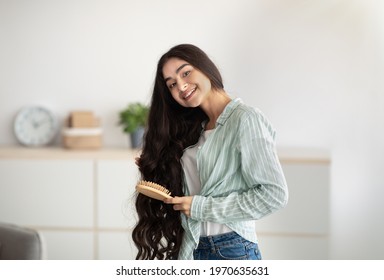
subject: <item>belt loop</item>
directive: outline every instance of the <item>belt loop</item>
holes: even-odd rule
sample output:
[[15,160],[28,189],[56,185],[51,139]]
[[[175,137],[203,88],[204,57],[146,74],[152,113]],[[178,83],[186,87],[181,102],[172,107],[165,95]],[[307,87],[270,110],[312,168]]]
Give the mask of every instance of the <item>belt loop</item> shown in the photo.
[[216,248],[213,236],[208,236],[208,240],[210,244],[210,248],[211,252],[215,252],[216,250]]

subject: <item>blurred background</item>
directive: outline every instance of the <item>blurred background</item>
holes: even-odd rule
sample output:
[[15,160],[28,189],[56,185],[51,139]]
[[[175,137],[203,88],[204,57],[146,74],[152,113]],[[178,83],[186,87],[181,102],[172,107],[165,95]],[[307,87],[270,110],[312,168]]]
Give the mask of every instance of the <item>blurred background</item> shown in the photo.
[[[382,201],[384,194],[383,172],[384,154],[384,2],[379,0],[238,0],[184,1],[170,0],[157,1],[143,0],[64,0],[0,0],[0,147],[19,147],[13,129],[15,116],[23,106],[42,105],[52,110],[62,122],[72,110],[91,110],[100,117],[103,131],[103,147],[110,149],[128,149],[126,137],[118,126],[118,112],[130,102],[149,103],[157,62],[160,56],[172,46],[182,43],[192,43],[204,50],[219,67],[228,93],[263,111],[277,129],[277,146],[298,149],[322,150],[320,161],[326,156],[329,183],[325,195],[327,253],[321,257],[332,259],[384,259],[384,205]],[[13,171],[19,169],[11,155],[2,158],[1,178],[12,164]],[[0,206],[0,222],[24,221],[10,218],[7,208]],[[11,198],[3,180],[0,195],[3,204]],[[316,205],[308,205],[299,210],[310,219]],[[103,163],[110,172],[116,172],[115,168],[108,155]],[[47,240],[55,240],[52,228],[45,227]],[[72,224],[58,226],[71,235]],[[58,134],[52,146],[60,147],[61,139]],[[84,163],[79,155],[75,155],[76,165]],[[106,173],[106,184],[112,184],[109,180],[112,173]],[[88,226],[93,235],[95,224],[90,222]],[[92,171],[93,166],[85,164],[84,169]],[[103,238],[102,233],[90,246]],[[108,197],[109,191],[97,194]],[[59,160],[67,160],[67,156],[60,155]],[[85,207],[94,207],[91,200]],[[85,235],[79,239],[89,242]],[[31,170],[29,165],[23,169]]]

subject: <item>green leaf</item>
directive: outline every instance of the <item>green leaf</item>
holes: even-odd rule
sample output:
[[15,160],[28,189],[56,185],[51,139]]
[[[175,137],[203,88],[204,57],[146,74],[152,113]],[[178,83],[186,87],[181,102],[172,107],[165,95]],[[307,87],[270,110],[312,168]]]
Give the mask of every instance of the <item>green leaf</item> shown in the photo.
[[149,110],[148,106],[138,102],[134,103],[132,103],[127,105],[124,109],[119,112],[119,125],[122,126],[122,129],[124,133],[131,133],[140,127],[144,127],[146,124],[148,116]]

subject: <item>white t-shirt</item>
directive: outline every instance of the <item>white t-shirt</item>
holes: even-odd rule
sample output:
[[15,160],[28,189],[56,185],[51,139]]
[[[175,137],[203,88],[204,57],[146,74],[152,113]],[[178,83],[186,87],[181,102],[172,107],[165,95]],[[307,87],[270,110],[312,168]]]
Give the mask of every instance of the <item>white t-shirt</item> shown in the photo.
[[[188,188],[191,196],[196,195],[200,193],[201,187],[201,183],[200,181],[196,158],[198,150],[201,148],[210,134],[214,132],[214,130],[206,130],[201,135],[197,144],[185,150],[185,151],[181,159],[181,161],[184,171]],[[216,235],[231,232],[232,230],[225,225],[211,222],[203,222],[201,228],[201,236]]]

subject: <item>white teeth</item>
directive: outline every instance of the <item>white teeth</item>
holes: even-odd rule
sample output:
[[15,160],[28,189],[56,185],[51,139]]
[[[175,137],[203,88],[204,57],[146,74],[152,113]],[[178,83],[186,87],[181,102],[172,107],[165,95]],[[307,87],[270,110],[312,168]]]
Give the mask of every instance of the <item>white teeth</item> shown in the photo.
[[183,97],[185,99],[186,99],[194,92],[196,88],[195,88],[192,90]]

